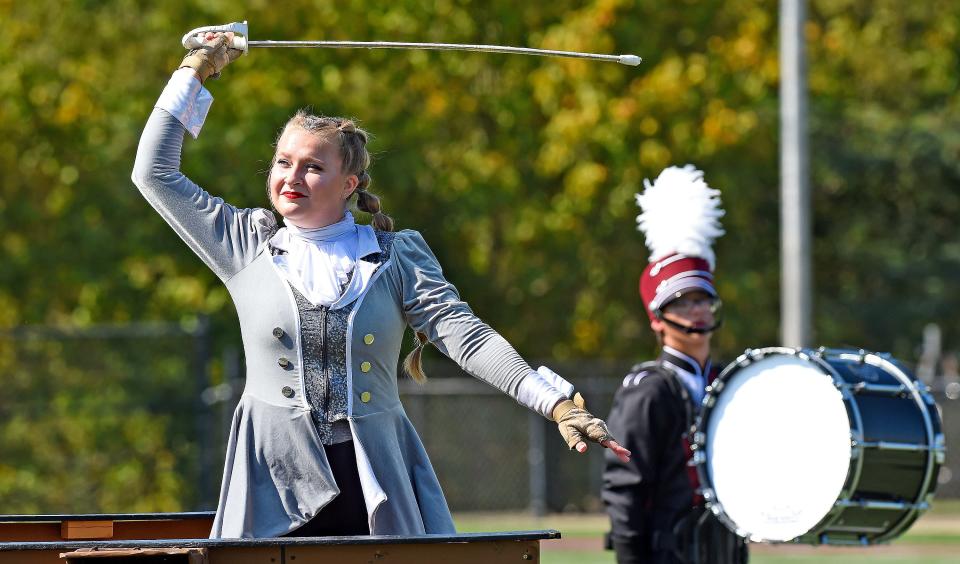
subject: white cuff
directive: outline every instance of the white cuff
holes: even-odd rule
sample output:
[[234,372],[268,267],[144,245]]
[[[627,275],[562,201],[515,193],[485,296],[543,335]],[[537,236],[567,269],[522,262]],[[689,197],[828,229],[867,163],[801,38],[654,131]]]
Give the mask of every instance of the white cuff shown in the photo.
[[561,391],[555,387],[539,373],[531,370],[521,382],[517,394],[517,402],[552,420],[552,411],[559,401],[570,398]]
[[560,391],[568,399],[572,399],[574,392],[574,386],[569,382],[545,366],[541,366],[536,370],[545,380]]
[[155,107],[165,110],[178,119],[184,127],[194,138],[198,137],[213,100],[212,96],[196,77],[193,70],[188,68],[182,68],[175,71],[160,96]]

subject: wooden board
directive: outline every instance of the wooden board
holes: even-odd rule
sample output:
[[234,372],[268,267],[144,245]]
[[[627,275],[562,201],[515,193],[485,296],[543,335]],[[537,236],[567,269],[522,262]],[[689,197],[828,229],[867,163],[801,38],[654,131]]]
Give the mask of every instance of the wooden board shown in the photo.
[[61,538],[64,540],[81,540],[104,539],[110,539],[114,537],[114,521],[110,520],[79,520],[77,521],[65,521],[61,523]]
[[[207,564],[361,564],[408,564],[456,562],[460,564],[536,563],[540,561],[540,541],[561,538],[556,530],[485,533],[471,533],[456,535],[381,536],[247,539],[207,539],[213,514],[196,514],[68,515],[64,516],[0,516],[0,564],[66,564],[61,555],[83,549],[96,549],[103,552],[100,557],[78,559],[102,564],[157,561],[150,551],[168,551],[167,561],[188,564],[188,554],[206,552]],[[130,549],[138,549],[144,556],[131,556]]]

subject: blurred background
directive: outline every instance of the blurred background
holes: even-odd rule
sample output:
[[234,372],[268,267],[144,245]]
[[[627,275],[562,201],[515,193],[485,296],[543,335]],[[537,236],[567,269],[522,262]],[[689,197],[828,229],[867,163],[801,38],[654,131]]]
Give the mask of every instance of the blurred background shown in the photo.
[[[725,326],[713,339],[718,361],[780,342],[778,16],[776,3],[761,0],[291,1],[31,1],[0,1],[0,513],[144,512],[212,509],[216,501],[227,427],[244,380],[237,318],[226,290],[142,199],[129,180],[139,134],[163,85],[184,54],[180,36],[196,26],[249,20],[251,39],[324,39],[482,43],[641,55],[642,66],[479,53],[302,49],[253,50],[207,85],[216,99],[200,138],[186,141],[182,169],[201,186],[239,206],[265,206],[265,174],[279,128],[298,107],[356,118],[374,135],[373,186],[399,227],[420,230],[473,310],[507,337],[532,364],[546,363],[585,390],[592,410],[605,416],[614,390],[632,363],[651,358],[657,350],[636,290],[648,254],[635,220],[634,194],[667,165],[694,163],[722,193],[727,234],[716,244],[718,285],[725,302]],[[940,477],[940,497],[960,497],[960,380],[957,356],[960,346],[960,240],[956,231],[960,210],[960,4],[952,0],[809,0],[805,32],[808,59],[814,345],[890,352],[931,385],[945,417],[949,460]],[[467,376],[432,349],[424,362],[431,381],[422,388],[403,381],[404,403],[423,437],[454,511],[598,512],[600,453],[579,459],[566,451],[553,426]]]

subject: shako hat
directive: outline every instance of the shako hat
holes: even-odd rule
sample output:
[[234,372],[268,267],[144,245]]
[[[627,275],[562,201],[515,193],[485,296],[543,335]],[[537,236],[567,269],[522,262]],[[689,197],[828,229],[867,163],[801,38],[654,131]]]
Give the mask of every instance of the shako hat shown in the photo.
[[640,294],[651,321],[660,317],[662,308],[674,299],[689,291],[699,290],[716,297],[713,273],[716,258],[712,249],[713,241],[724,233],[719,220],[725,213],[720,206],[720,191],[710,188],[703,179],[704,173],[689,164],[681,168],[673,166],[664,169],[652,184],[644,179],[645,190],[635,198],[642,211],[637,217],[638,229],[644,234],[646,244],[650,251],[649,261],[640,278],[639,285]]

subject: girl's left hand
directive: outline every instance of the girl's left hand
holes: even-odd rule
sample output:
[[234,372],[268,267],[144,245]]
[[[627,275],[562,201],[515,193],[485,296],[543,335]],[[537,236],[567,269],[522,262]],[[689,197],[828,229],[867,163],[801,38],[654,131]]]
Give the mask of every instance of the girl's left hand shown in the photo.
[[557,423],[561,434],[570,448],[582,453],[586,452],[588,447],[587,440],[592,441],[612,450],[617,457],[624,462],[629,462],[630,451],[621,446],[610,434],[604,421],[594,416],[587,411],[570,400],[566,400],[559,403],[553,410],[553,418]]

